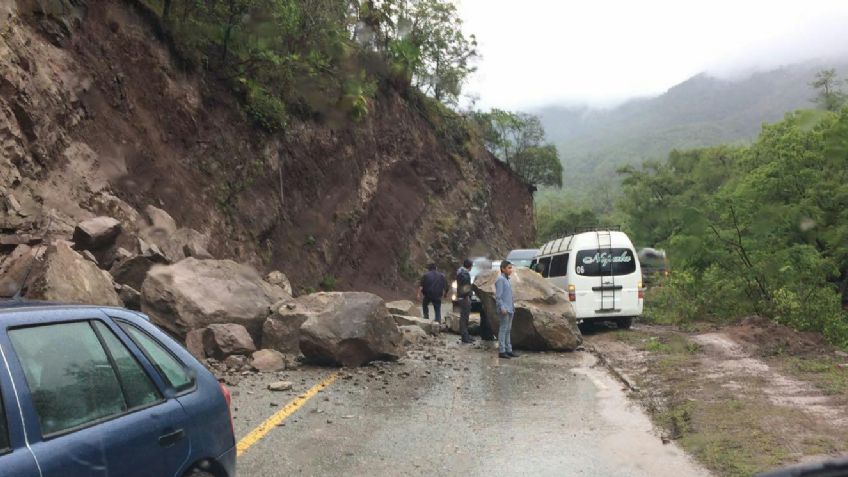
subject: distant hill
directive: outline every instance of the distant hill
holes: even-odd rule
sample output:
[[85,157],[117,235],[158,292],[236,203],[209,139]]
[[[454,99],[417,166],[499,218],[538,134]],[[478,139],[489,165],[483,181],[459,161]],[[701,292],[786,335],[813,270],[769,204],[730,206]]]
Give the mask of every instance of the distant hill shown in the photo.
[[780,121],[788,111],[813,107],[814,90],[809,84],[819,70],[834,67],[841,78],[848,72],[848,59],[836,62],[813,61],[728,80],[701,74],[673,87],[658,97],[631,100],[615,108],[602,110],[583,107],[550,106],[537,111],[549,138],[558,148],[565,167],[565,188],[568,193],[582,196],[593,194],[598,185],[616,184],[615,169],[626,164],[637,164],[649,159],[662,159],[672,150],[749,142],[757,136],[763,123]]

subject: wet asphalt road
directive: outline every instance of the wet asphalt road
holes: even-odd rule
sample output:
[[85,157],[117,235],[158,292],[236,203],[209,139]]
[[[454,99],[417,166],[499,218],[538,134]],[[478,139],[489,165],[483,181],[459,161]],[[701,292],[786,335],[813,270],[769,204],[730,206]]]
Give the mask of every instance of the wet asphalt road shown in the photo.
[[[526,353],[514,360],[498,360],[494,351],[481,345],[460,347],[455,336],[446,335],[401,361],[342,372],[342,376],[244,453],[238,460],[238,476],[339,475],[399,476],[403,475],[514,476],[700,476],[709,474],[691,462],[674,444],[663,445],[643,413],[627,400],[621,384],[609,375],[590,353]],[[326,368],[306,368],[278,375],[296,384],[292,393],[272,393],[264,389],[275,375],[251,375],[232,388],[236,433],[240,439],[276,411],[334,371]]]

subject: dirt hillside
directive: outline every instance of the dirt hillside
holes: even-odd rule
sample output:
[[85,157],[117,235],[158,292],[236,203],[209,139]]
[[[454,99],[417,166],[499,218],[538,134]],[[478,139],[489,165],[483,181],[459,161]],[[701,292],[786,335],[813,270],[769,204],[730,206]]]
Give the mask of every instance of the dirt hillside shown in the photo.
[[480,146],[476,138],[450,127],[451,116],[425,107],[423,102],[387,89],[380,91],[365,121],[340,125],[294,121],[283,134],[271,135],[255,128],[240,109],[238,101],[218,81],[199,72],[186,72],[157,35],[154,27],[133,2],[96,0],[0,1],[0,229],[0,234],[43,233],[49,223],[51,236],[68,236],[79,220],[99,215],[112,215],[131,229],[147,204],[165,209],[181,224],[208,235],[212,255],[251,263],[261,270],[283,269],[300,292],[318,287],[375,291],[389,298],[409,295],[412,283],[425,263],[435,260],[446,269],[471,251],[501,255],[512,248],[529,246],[534,233],[531,193],[526,185]]

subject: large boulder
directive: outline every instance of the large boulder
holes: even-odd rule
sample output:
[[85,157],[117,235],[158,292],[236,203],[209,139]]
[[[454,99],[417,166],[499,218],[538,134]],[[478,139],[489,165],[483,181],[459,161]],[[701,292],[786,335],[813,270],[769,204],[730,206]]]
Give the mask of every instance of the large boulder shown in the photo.
[[216,359],[221,360],[231,355],[247,355],[256,351],[256,347],[252,338],[245,327],[237,324],[211,324],[204,331],[202,335],[203,346],[205,355]]
[[300,328],[310,315],[308,310],[303,306],[298,306],[296,301],[276,303],[272,308],[272,314],[263,322],[262,335],[262,347],[272,349],[287,354],[300,354]]
[[105,216],[100,216],[80,222],[73,231],[73,241],[78,249],[87,250],[97,250],[105,248],[113,244],[116,238],[121,233],[121,223],[117,220],[113,218]]
[[308,360],[323,364],[336,364],[350,367],[359,366],[373,360],[396,360],[403,354],[402,337],[397,325],[386,309],[385,304],[381,298],[373,294],[361,292],[333,292],[331,293],[318,293],[300,297],[295,300],[296,306],[304,309],[303,313],[308,317],[300,329],[300,350]]
[[[517,348],[532,350],[546,350],[569,351],[576,349],[582,342],[582,336],[577,326],[575,314],[571,303],[567,301],[565,292],[551,284],[536,272],[522,268],[516,268],[511,278],[515,308],[514,320],[512,330],[512,343]],[[500,319],[496,309],[494,294],[498,271],[487,271],[477,276],[473,285],[494,331],[498,329]]]
[[15,296],[22,288],[31,268],[35,266],[36,257],[41,258],[45,250],[41,247],[34,247],[24,244],[20,244],[13,249],[12,253],[4,258],[0,258],[0,298],[9,298]]
[[422,308],[417,304],[409,300],[399,300],[386,303],[386,306],[390,313],[394,315],[421,317],[422,315]]
[[34,270],[28,285],[27,298],[45,300],[50,300],[63,302],[112,306],[123,306],[109,274],[102,271],[93,263],[71,248],[68,242],[58,241],[48,248],[44,262]]
[[261,335],[261,328],[269,313],[269,307],[274,303],[290,297],[281,289],[264,282],[254,268],[228,260],[200,260],[189,258],[167,266],[159,265],[152,268],[142,286],[142,310],[151,317],[154,322],[178,336],[184,337],[188,331],[219,323],[233,323],[243,325],[257,341]]

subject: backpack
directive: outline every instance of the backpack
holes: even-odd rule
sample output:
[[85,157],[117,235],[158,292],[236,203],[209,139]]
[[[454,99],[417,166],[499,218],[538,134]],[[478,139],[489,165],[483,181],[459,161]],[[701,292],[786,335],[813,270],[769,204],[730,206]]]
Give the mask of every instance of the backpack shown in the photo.
[[457,273],[457,298],[465,298],[471,295],[472,289],[470,273],[464,269],[460,269]]

